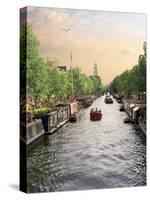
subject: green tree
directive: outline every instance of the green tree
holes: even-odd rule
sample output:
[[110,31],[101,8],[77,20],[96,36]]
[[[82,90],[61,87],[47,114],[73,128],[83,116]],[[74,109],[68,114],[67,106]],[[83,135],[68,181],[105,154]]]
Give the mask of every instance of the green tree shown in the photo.
[[85,81],[85,77],[81,72],[81,71],[77,66],[75,69],[74,67],[72,71],[73,75],[73,86],[75,95],[79,95],[86,92],[84,90],[84,86],[86,79]]
[[[101,90],[102,82],[100,76],[88,76],[80,72],[82,71],[77,67],[76,67],[71,70],[62,71],[58,71],[57,65],[54,61],[42,59],[39,54],[39,47],[40,43],[34,34],[32,30],[32,26],[29,24],[25,24],[22,28],[20,36],[20,59],[21,93],[21,98],[23,99],[27,97],[28,100],[33,100],[35,107],[38,107],[38,102],[42,103],[42,105],[46,106],[52,103],[56,103],[56,100],[66,99],[72,95],[72,85],[73,89],[74,95],[90,94],[98,92]],[[72,76],[73,78],[73,85],[72,82]]]
[[48,69],[47,67],[48,80],[47,81],[48,92],[47,94],[49,99],[53,94],[57,99],[65,98],[69,95],[71,95],[71,87],[70,72],[68,71],[60,71],[59,73],[56,63],[49,60],[47,62]]
[[46,93],[46,89],[45,85],[47,80],[47,70],[46,65],[42,58],[40,58],[39,53],[39,42],[35,36],[32,30],[32,26],[29,24],[25,24],[23,28],[22,29],[20,37],[20,63],[21,75],[21,79],[25,85],[24,86],[22,92],[22,96],[24,96],[26,91],[28,99],[32,98],[35,102],[35,106],[37,106],[38,99],[42,98]]
[[127,96],[131,94],[135,94],[140,92],[141,93],[146,91],[146,42],[144,42],[143,48],[144,52],[145,53],[139,56],[138,65],[135,65],[131,70],[127,70],[125,71],[121,74],[115,77],[111,84],[111,90],[115,93],[121,93]]
[[102,81],[100,77],[98,76],[90,76],[90,78],[92,82],[92,92],[95,93],[100,92],[102,88]]
[[139,86],[139,90],[142,91],[146,91],[146,58],[147,52],[146,54],[147,49],[147,45],[145,41],[143,45],[144,54],[139,56],[139,60],[138,62],[139,66],[138,71],[139,69],[139,76],[140,74],[139,78],[139,82],[140,82]]

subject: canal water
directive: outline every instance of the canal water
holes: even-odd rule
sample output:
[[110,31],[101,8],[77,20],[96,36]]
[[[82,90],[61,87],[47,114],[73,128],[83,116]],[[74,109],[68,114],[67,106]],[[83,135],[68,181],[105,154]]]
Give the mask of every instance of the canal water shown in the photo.
[[[104,104],[104,97],[102,96],[93,103],[91,107],[80,111],[78,121],[77,123],[68,123],[52,135],[47,136],[43,136],[42,140],[32,148],[28,149],[27,168],[27,174],[28,192],[40,192],[57,191],[80,190],[87,189],[110,188],[122,187],[141,186],[146,185],[146,145],[145,138],[141,132],[138,132],[133,129],[133,125],[123,123],[123,120],[126,116],[126,112],[119,112],[119,104],[114,100],[114,104]],[[93,122],[89,120],[89,114],[92,107],[101,108],[103,115],[101,121]]]

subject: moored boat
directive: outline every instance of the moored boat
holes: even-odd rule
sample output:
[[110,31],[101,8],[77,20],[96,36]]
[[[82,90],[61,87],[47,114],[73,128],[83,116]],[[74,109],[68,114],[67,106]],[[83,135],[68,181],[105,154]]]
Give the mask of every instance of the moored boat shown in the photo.
[[146,135],[146,121],[143,121],[145,120],[141,118],[143,117],[139,117],[139,126],[143,133]]
[[127,117],[127,118],[124,119],[124,123],[131,123],[133,121],[129,120],[131,119]]
[[104,102],[107,104],[112,104],[113,102],[112,98],[110,97],[112,96],[107,95],[105,98]]
[[125,111],[124,107],[125,106],[121,105],[119,110],[122,112],[123,111]]
[[77,118],[76,114],[72,114],[69,119],[69,122],[72,123],[77,122]]

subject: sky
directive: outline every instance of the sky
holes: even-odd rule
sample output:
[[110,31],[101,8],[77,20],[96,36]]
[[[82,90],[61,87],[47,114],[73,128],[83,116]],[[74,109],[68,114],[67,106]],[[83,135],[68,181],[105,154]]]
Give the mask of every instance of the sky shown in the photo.
[[70,52],[72,52],[72,57],[73,67],[80,66],[81,71],[88,75],[92,75],[94,71],[94,64],[96,61],[98,68],[98,73],[101,77],[104,84],[108,84],[115,76],[120,74],[125,70],[131,68],[138,63],[138,58],[140,54],[143,54],[143,42],[146,41],[146,15],[144,14],[131,13],[113,12],[103,11],[85,10],[52,8],[32,7],[28,7],[27,21],[32,24],[33,31],[40,42],[40,56],[47,59],[55,60],[58,65],[63,65],[70,66]]

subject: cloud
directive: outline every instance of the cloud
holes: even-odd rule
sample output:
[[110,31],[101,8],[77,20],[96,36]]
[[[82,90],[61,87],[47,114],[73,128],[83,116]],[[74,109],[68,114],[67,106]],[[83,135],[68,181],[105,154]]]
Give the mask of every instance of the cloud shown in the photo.
[[123,50],[122,49],[121,54],[126,55],[130,54],[131,53],[127,50]]
[[[65,64],[70,65],[70,59],[69,55],[71,50],[73,54],[73,62],[75,66],[79,66],[82,70],[84,72],[88,74],[93,74],[93,65],[96,60],[99,67],[99,72],[105,83],[110,81],[116,75],[122,71],[127,66],[132,67],[138,60],[138,56],[142,51],[143,40],[146,40],[146,19],[144,15],[110,12],[104,12],[80,10],[45,8],[30,7],[28,15],[28,22],[32,24],[33,30],[40,42],[40,52],[43,57],[46,58],[56,59],[59,64]],[[71,31],[66,32],[62,30],[70,27]]]

